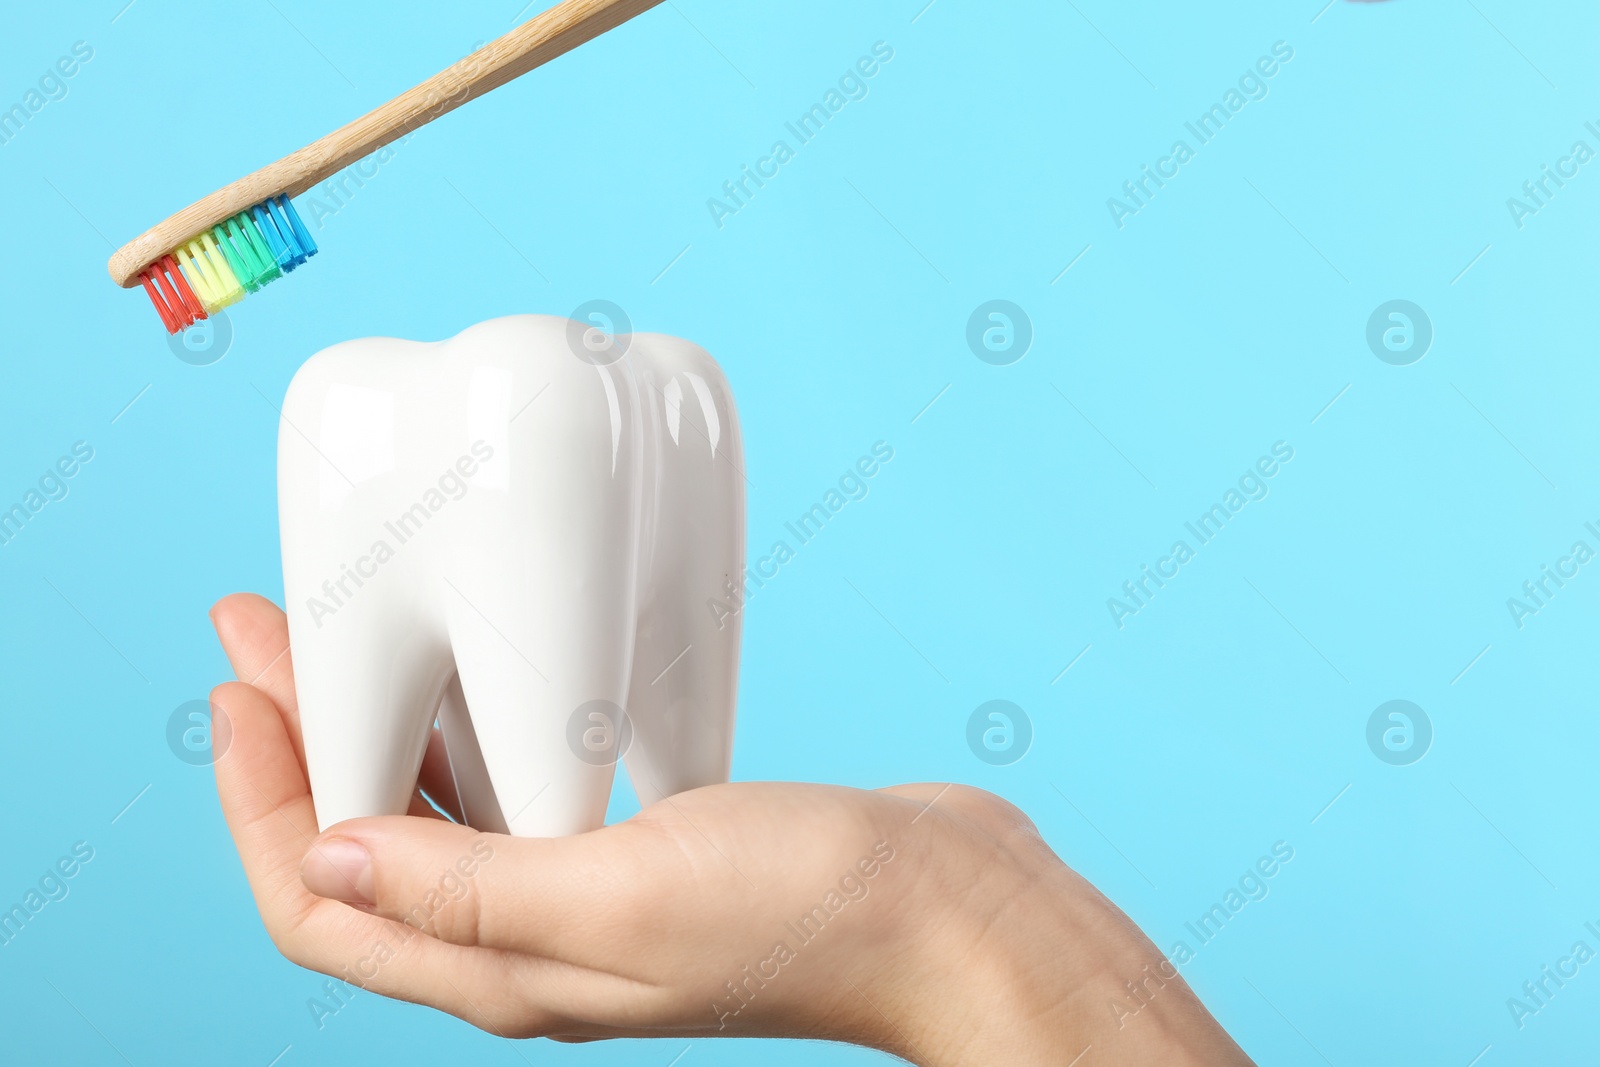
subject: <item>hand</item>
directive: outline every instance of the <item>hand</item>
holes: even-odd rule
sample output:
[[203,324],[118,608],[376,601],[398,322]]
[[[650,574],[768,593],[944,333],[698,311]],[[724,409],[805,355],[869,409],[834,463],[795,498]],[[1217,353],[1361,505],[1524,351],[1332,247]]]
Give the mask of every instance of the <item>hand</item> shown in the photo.
[[349,820],[318,836],[301,743],[285,615],[264,598],[241,594],[218,602],[211,615],[238,678],[215,689],[218,794],[266,928],[279,950],[296,963],[387,996],[428,1004],[502,1036],[578,1040],[630,1036],[774,1036],[830,1039],[878,1047],[929,1067],[984,1063],[1065,1064],[1090,1047],[1080,1063],[1249,1064],[1179,977],[1146,984],[1149,1002],[1130,1018],[1109,1008],[1162,957],[1126,917],[1056,858],[1018,809],[980,790],[934,783],[868,791],[810,784],[736,783],[680,793],[617,825],[564,839],[525,839],[481,833],[439,815],[424,796],[451,813],[457,807],[439,737],[430,746],[408,816]]

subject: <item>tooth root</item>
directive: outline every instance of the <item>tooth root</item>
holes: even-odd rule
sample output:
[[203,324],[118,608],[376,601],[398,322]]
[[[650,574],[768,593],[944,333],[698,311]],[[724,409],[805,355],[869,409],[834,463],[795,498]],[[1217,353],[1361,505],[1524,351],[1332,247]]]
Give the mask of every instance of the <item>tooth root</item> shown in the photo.
[[[278,454],[281,529],[286,603],[307,769],[320,830],[349,818],[405,814],[451,662],[441,626],[428,626],[404,560],[389,562],[382,581],[374,581],[370,554],[378,522],[356,509],[360,493],[330,501],[321,494],[322,472],[331,465],[366,484],[361,470],[325,430],[340,419],[339,388],[347,376],[333,360],[313,360],[297,375],[282,408]],[[346,438],[362,429],[349,421]],[[375,625],[375,620],[394,620],[399,624]]]
[[302,715],[302,732],[319,831],[350,818],[406,814],[449,662],[445,650],[408,647],[406,643],[375,643],[354,617],[329,619],[315,640],[306,639],[291,602],[291,639],[294,644],[297,694],[301,708],[338,709],[335,714]]
[[[540,416],[512,423],[506,453],[485,462],[483,473],[503,463],[506,490],[469,493],[461,500],[464,541],[445,563],[445,617],[467,705],[493,789],[511,833],[521,836],[557,836],[588,830],[603,824],[617,753],[583,748],[574,740],[590,727],[586,709],[596,700],[620,709],[626,696],[633,646],[632,630],[618,625],[635,617],[642,456],[636,390],[630,375],[614,367],[592,367],[560,351]],[[623,428],[618,445],[604,425],[607,419]],[[532,395],[540,384],[531,379],[518,387],[519,395]]]
[[[500,597],[472,583],[459,583],[471,601],[458,603],[447,614],[462,685],[485,768],[508,831],[519,836],[558,836],[590,830],[603,822],[613,776],[612,764],[589,765],[578,758],[569,747],[568,720],[582,704],[609,690],[616,703],[625,664],[579,664],[586,657],[593,657],[596,649],[503,621],[511,617]],[[537,648],[550,667],[552,681],[541,678],[520,650]]]
[[438,716],[450,768],[465,824],[481,831],[492,833],[509,833],[490,780],[480,744],[473,726],[457,672],[453,674],[445,689],[439,708]]
[[[654,435],[658,485],[645,499],[654,508],[645,517],[640,603],[632,680],[627,707],[634,735],[625,761],[642,805],[685,790],[729,780],[734,721],[743,600],[744,486],[742,449],[731,392],[713,360],[695,345],[658,335],[634,335],[632,352],[646,375],[655,424],[678,432]],[[684,403],[680,379],[687,381],[700,403]]]

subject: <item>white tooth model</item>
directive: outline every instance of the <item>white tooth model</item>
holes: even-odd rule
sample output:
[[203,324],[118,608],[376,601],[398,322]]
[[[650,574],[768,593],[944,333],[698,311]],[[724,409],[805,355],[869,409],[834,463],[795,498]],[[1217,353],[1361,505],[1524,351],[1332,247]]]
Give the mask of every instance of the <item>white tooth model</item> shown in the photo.
[[431,725],[439,719],[468,823],[480,829],[526,836],[559,836],[602,826],[619,746],[641,803],[728,779],[735,711],[745,530],[743,458],[733,399],[719,367],[703,350],[682,340],[644,333],[613,339],[560,317],[520,316],[491,320],[437,344],[376,337],[339,344],[314,355],[296,374],[283,405],[279,439],[279,492],[286,601],[305,753],[320,828],[351,818],[406,813]]

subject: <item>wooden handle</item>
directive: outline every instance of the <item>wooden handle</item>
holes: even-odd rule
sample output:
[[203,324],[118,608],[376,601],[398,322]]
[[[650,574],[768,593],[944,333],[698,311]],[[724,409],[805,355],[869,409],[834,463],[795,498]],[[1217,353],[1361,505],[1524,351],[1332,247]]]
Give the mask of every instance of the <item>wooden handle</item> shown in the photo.
[[455,108],[555,58],[659,4],[662,0],[565,0],[408,91],[315,142],[216,191],[166,219],[114,253],[107,264],[112,279],[125,289],[139,284],[138,275],[150,263],[227,218],[281,193],[292,197],[333,176],[343,168]]

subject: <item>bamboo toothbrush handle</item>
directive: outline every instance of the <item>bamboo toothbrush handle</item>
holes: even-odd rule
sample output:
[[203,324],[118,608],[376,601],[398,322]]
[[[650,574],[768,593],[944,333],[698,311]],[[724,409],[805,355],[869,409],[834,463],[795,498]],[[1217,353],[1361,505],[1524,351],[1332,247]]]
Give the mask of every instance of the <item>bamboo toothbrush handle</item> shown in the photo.
[[659,4],[662,0],[565,0],[406,92],[313,143],[214,192],[169,217],[114,253],[107,264],[112,279],[125,289],[139,284],[138,273],[152,262],[198,234],[248,208],[280,194],[295,196],[332,176],[345,167],[453,109],[553,59]]

